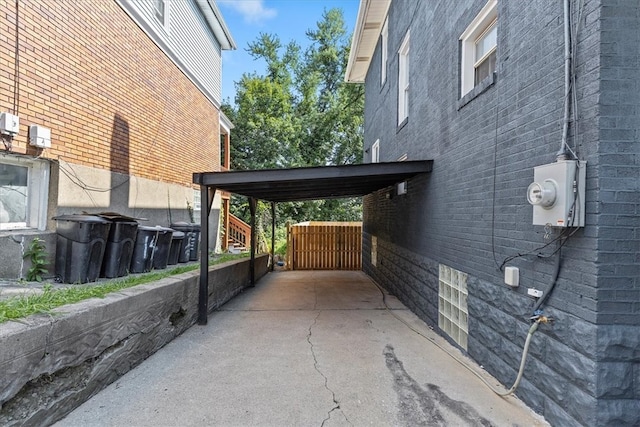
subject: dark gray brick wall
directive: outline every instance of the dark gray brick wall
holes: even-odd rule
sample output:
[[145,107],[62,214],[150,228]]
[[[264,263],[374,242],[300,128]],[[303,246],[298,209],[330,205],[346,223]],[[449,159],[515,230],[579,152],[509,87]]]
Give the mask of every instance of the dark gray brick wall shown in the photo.
[[[509,256],[531,251],[547,243],[542,226],[532,226],[532,209],[525,196],[535,166],[554,162],[562,134],[564,81],[562,1],[499,2],[497,73],[478,90],[460,100],[459,67],[459,37],[487,1],[481,0],[461,2],[393,0],[389,12],[389,60],[387,80],[381,87],[378,45],[366,79],[365,148],[380,140],[380,161],[394,161],[405,153],[410,160],[434,159],[432,174],[408,181],[408,194],[396,196],[392,188],[364,198],[364,270],[438,330],[437,266],[442,263],[469,274],[469,354],[508,387],[515,377],[534,302],[526,294],[527,288],[549,290],[556,258],[518,257],[507,264],[520,268],[520,288],[509,289],[498,266]],[[640,192],[640,2],[613,0],[584,0],[582,11],[574,10],[574,17],[580,16],[575,63],[578,121],[570,127],[569,143],[587,163],[586,226],[573,235],[563,247],[560,277],[544,311],[556,321],[542,326],[535,335],[519,396],[554,425],[640,425]],[[409,122],[397,128],[398,49],[408,28],[411,32]],[[378,237],[378,267],[370,266],[371,236]],[[556,248],[553,244],[543,251],[548,254]],[[582,2],[571,1],[573,9]]]

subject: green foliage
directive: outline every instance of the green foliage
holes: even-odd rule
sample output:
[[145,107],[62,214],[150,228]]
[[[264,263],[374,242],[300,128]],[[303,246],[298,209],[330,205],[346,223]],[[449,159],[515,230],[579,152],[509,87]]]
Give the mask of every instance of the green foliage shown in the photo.
[[[304,50],[293,41],[284,46],[277,35],[262,34],[246,48],[253,58],[266,62],[266,72],[262,75],[256,73],[245,74],[236,85],[235,105],[222,105],[225,113],[235,125],[231,138],[231,150],[232,168],[241,170],[353,164],[361,162],[363,139],[364,91],[363,85],[343,82],[349,55],[350,43],[341,9],[330,9],[324,13],[316,28],[308,30],[306,34],[310,43]],[[287,221],[323,220],[350,221],[361,219],[361,199],[339,199],[277,204],[277,223],[280,227]],[[248,204],[245,198],[232,197],[231,211],[247,223],[250,219]],[[259,205],[257,214],[258,234],[271,223],[271,212],[269,207]]]
[[[23,318],[33,314],[42,313],[50,313],[54,308],[92,298],[102,298],[107,294],[138,285],[160,280],[167,277],[199,269],[199,264],[188,264],[168,270],[157,271],[104,282],[96,284],[76,285],[56,289],[49,283],[43,285],[42,292],[0,300],[0,323],[10,320]],[[209,266],[247,257],[249,254],[223,254],[209,260]]]
[[27,251],[23,255],[23,259],[29,259],[31,263],[31,266],[28,270],[26,279],[29,281],[35,281],[40,282],[43,280],[43,276],[47,273],[47,258],[46,247],[43,240],[36,237],[30,243]]

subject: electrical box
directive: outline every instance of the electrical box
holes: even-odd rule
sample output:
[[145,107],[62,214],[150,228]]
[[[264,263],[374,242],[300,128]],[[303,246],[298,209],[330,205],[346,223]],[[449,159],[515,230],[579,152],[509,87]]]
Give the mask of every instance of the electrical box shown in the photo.
[[509,266],[505,268],[505,284],[506,284],[514,288],[519,286],[519,270],[517,267]]
[[5,112],[0,113],[0,133],[13,136],[19,133],[19,117],[15,115]]
[[37,125],[29,125],[29,141],[30,145],[35,146],[41,148],[51,148],[51,130],[45,127]]
[[557,227],[584,227],[586,162],[574,160],[560,160],[554,163],[540,166],[534,168],[534,182],[529,185],[527,192],[527,199],[533,206],[533,225],[541,225]]

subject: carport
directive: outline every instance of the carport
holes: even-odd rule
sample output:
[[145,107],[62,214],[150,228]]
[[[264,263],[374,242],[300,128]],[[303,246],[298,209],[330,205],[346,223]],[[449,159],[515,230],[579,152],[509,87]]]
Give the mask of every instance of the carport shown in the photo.
[[355,165],[309,167],[299,168],[193,173],[193,183],[200,185],[202,209],[201,222],[201,247],[198,316],[198,324],[203,325],[207,324],[208,302],[208,241],[209,233],[208,220],[216,189],[248,197],[251,216],[251,260],[250,264],[251,284],[255,283],[254,271],[255,249],[255,224],[256,205],[258,200],[270,202],[274,220],[272,227],[272,243],[275,226],[275,203],[282,202],[357,197],[361,197],[405,181],[419,174],[427,173],[432,170],[432,160],[361,164]]

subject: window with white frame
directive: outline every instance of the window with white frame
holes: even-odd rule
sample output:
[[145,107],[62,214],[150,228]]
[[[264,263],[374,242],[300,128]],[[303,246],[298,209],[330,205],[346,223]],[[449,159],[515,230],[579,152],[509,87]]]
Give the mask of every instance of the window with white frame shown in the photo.
[[15,157],[0,157],[0,230],[26,229],[30,228],[44,230],[46,227],[49,178],[49,164],[45,161]]
[[409,58],[410,36],[410,32],[407,31],[398,53],[399,57],[398,102],[398,125],[402,124],[409,115]]
[[201,193],[200,189],[194,189],[193,194],[193,208],[192,206],[193,214],[193,221],[197,223],[199,223],[201,219],[202,206],[201,201]]
[[381,32],[381,86],[383,86],[386,81],[387,74],[388,52],[388,29],[387,20],[385,20]]
[[489,0],[480,12],[460,37],[461,45],[461,96],[465,95],[481,82],[495,71],[496,65],[497,35],[497,0]]
[[163,26],[166,26],[167,9],[167,1],[165,0],[154,0],[154,4],[155,14],[156,17]]
[[371,150],[371,163],[377,163],[380,161],[379,152],[379,140],[376,140],[374,144],[372,145]]

